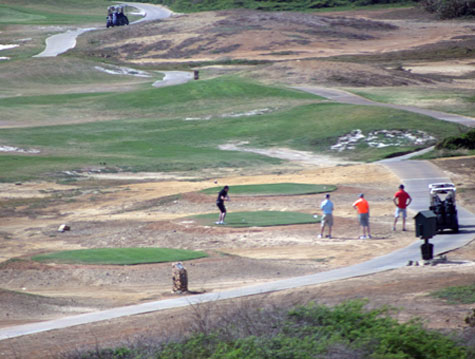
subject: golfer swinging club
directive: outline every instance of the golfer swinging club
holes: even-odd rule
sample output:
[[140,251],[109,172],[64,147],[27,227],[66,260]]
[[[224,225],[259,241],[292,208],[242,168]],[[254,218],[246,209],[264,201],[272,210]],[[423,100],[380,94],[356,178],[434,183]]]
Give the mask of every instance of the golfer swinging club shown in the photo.
[[226,209],[224,205],[224,201],[229,201],[230,199],[228,195],[229,188],[230,187],[226,185],[219,193],[216,202],[216,204],[220,211],[219,220],[215,223],[218,224],[225,224],[224,221],[226,214]]

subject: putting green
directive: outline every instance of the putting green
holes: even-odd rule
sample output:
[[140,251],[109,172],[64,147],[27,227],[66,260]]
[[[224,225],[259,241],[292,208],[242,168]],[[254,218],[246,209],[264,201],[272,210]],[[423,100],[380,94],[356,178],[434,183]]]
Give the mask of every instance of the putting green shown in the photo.
[[[334,191],[338,187],[331,185],[310,184],[294,183],[276,183],[272,184],[242,185],[230,186],[230,196],[233,195],[295,195],[314,194]],[[219,187],[214,187],[203,190],[200,192],[207,194],[217,194],[224,186]]]
[[31,260],[42,262],[48,262],[74,264],[99,264],[122,265],[128,265],[165,262],[183,261],[206,257],[208,255],[204,252],[179,249],[161,248],[99,248],[95,249],[90,249],[63,251],[34,256]]
[[[311,214],[296,212],[270,211],[259,211],[257,212],[236,212],[228,213],[226,217],[224,226],[229,227],[257,227],[276,226],[302,224],[317,223],[321,222],[321,217],[314,218]],[[213,213],[211,214],[205,214],[192,217],[194,219],[200,224],[205,225],[210,225],[219,226],[215,223],[218,218],[218,213]]]

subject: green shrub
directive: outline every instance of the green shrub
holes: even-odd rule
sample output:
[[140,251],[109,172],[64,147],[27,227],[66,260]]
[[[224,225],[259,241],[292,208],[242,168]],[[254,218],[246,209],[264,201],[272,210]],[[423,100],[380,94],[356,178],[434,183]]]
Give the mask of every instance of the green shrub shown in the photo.
[[439,18],[443,19],[447,19],[468,16],[475,16],[475,0],[422,0],[420,4],[427,11],[436,14]]
[[[387,307],[374,310],[364,310],[365,301],[350,301],[331,308],[323,305],[310,304],[295,308],[287,312],[280,310],[267,311],[262,308],[256,308],[251,312],[243,313],[243,308],[236,308],[234,312],[215,321],[216,325],[209,334],[203,328],[189,338],[179,342],[157,343],[153,350],[149,347],[141,352],[134,348],[133,355],[126,358],[137,358],[152,357],[158,359],[285,359],[344,358],[361,359],[365,358],[380,359],[469,359],[468,349],[440,333],[424,329],[418,320],[402,324],[390,317]],[[119,358],[121,357],[102,356],[100,352],[94,352],[81,358]],[[110,349],[104,352],[111,353]]]
[[453,150],[466,149],[471,150],[475,149],[475,129],[471,129],[471,130],[459,136],[454,136],[448,137],[444,139],[436,145],[436,149],[444,149]]

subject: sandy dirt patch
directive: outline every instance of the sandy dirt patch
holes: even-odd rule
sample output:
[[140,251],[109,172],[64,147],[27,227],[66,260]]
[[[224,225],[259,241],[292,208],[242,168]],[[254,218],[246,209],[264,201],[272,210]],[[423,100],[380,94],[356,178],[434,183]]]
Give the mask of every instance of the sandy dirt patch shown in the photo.
[[458,36],[473,35],[470,23],[437,22],[395,19],[383,16],[392,11],[373,13],[371,19],[362,12],[356,17],[336,13],[324,14],[281,12],[260,12],[243,10],[237,11],[208,12],[169,18],[158,23],[150,23],[108,35],[107,40],[100,34],[87,34],[84,38],[94,37],[98,45],[87,52],[94,56],[118,56],[122,60],[138,64],[155,64],[167,62],[204,61],[242,58],[252,60],[291,60],[351,54],[365,54],[404,50],[427,44],[448,40]]
[[317,154],[307,151],[300,151],[287,148],[270,148],[272,149],[255,148],[247,146],[250,142],[246,141],[241,141],[239,142],[223,144],[218,147],[220,150],[231,151],[237,151],[254,153],[266,156],[290,161],[300,163],[323,167],[328,167],[334,165],[354,164],[356,162],[345,161],[332,156]]
[[412,65],[407,65],[403,68],[413,73],[422,74],[427,74],[434,73],[439,74],[459,76],[475,72],[475,62],[472,60],[458,60],[456,61],[430,62],[423,63],[419,63]]

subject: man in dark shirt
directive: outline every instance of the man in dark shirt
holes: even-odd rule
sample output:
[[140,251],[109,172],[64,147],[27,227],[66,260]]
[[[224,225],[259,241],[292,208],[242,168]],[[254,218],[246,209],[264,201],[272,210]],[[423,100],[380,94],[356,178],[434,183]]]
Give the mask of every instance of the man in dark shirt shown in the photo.
[[224,221],[226,214],[226,209],[224,205],[224,201],[229,199],[228,192],[230,187],[226,185],[219,193],[216,202],[216,204],[220,211],[219,220],[215,223],[218,224],[225,224]]

